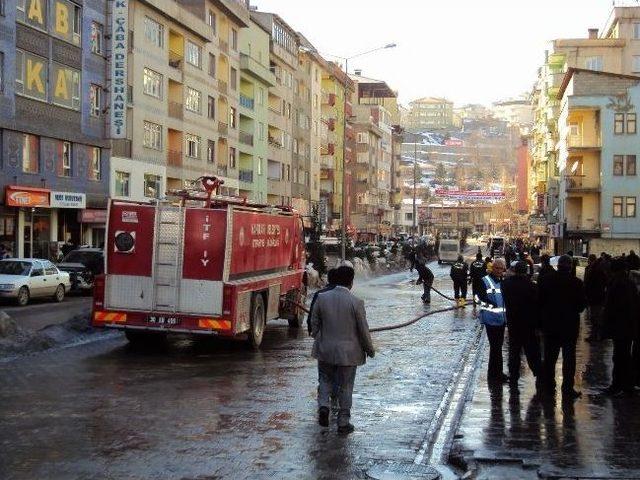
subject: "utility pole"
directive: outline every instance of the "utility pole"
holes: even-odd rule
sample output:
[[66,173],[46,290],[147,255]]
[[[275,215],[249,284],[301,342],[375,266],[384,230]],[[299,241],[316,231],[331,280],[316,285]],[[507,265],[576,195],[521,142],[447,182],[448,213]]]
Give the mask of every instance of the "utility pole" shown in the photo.
[[414,158],[413,181],[413,213],[412,217],[413,219],[413,224],[412,233],[415,235],[417,232],[417,207],[416,202],[417,180],[417,141],[414,137]]
[[346,237],[347,221],[346,217],[347,205],[347,197],[346,186],[347,188],[346,174],[347,132],[347,108],[348,86],[349,79],[348,72],[348,58],[345,58],[345,78],[343,101],[343,149],[342,172],[341,213],[341,257],[342,261],[346,261]]

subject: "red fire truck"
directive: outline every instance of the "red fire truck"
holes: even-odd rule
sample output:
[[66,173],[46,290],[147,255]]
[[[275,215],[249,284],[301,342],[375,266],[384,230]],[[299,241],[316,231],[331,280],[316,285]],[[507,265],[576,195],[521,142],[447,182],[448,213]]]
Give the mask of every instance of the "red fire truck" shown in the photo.
[[177,201],[159,202],[154,205],[116,200],[111,200],[109,205],[105,252],[105,275],[96,280],[92,320],[94,326],[108,328],[123,329],[130,342],[139,342],[176,333],[246,338],[252,348],[258,348],[262,341],[266,320],[285,317],[291,327],[300,327],[304,314],[300,307],[305,297],[304,272],[305,261],[302,217],[290,208],[251,204],[240,198],[219,196],[215,194],[222,182],[214,177],[204,177],[200,179],[205,190],[177,192]]

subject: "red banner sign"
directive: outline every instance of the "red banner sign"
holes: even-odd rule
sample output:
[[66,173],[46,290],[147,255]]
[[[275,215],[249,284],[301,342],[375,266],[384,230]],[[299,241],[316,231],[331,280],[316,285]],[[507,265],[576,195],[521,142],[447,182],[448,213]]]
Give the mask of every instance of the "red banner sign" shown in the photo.
[[468,191],[458,190],[436,189],[434,194],[438,197],[455,200],[472,201],[495,201],[504,200],[506,197],[504,191]]

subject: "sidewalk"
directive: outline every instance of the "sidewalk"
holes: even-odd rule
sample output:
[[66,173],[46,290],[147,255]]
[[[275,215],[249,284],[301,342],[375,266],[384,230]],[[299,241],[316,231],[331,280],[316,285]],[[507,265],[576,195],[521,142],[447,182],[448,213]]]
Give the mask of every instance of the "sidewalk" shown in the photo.
[[[640,479],[640,393],[630,397],[610,398],[600,393],[600,388],[608,386],[612,348],[610,341],[590,344],[584,341],[584,333],[588,331],[583,321],[577,352],[576,389],[582,391],[582,397],[572,402],[563,402],[559,390],[555,399],[542,401],[535,396],[534,378],[524,362],[519,394],[510,390],[508,385],[489,389],[486,377],[489,348],[485,348],[483,365],[477,375],[474,391],[467,401],[461,422],[453,443],[450,459],[454,464],[475,472],[474,479],[535,479],[539,478],[602,479]],[[561,381],[561,358],[557,366],[558,386]],[[507,340],[505,339],[505,372]]]

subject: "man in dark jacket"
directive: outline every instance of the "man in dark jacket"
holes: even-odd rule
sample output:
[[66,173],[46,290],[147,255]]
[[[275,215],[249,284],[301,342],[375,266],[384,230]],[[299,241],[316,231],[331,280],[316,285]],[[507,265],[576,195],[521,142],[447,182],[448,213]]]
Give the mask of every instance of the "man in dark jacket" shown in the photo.
[[634,250],[631,250],[629,255],[626,258],[626,259],[628,270],[640,270],[640,257],[636,254]]
[[515,275],[505,279],[502,283],[502,290],[506,311],[507,326],[509,333],[509,380],[512,387],[517,387],[520,374],[521,352],[524,350],[528,365],[536,379],[536,386],[541,387],[541,362],[539,341],[535,331],[538,326],[539,315],[538,310],[538,300],[537,289],[528,276],[528,268],[526,262],[518,261],[515,266]]
[[483,288],[482,278],[487,275],[487,269],[486,264],[483,260],[482,253],[479,252],[476,256],[476,260],[472,263],[470,267],[469,278],[469,282],[472,286],[473,304],[475,309],[477,301],[477,297],[479,293]]
[[555,368],[560,351],[563,357],[562,372],[563,377],[562,390],[564,399],[573,399],[579,397],[581,393],[574,390],[574,381],[576,365],[576,345],[579,331],[580,313],[586,308],[586,301],[583,282],[572,274],[572,259],[567,255],[562,255],[558,262],[558,271],[550,274],[539,285],[539,295],[542,312],[542,329],[544,336],[544,354],[543,375],[545,392],[551,394],[555,389]]
[[428,259],[422,246],[417,249],[415,266],[419,274],[419,279],[416,283],[423,283],[423,293],[421,297],[425,304],[430,304],[431,300],[431,288],[434,279],[434,275],[427,265],[428,263]]
[[543,283],[546,277],[550,274],[555,273],[555,269],[550,265],[550,256],[547,254],[543,254],[540,259],[541,265],[538,275],[537,279],[538,287]]
[[453,281],[454,291],[454,297],[459,306],[464,306],[466,303],[467,288],[468,266],[462,255],[459,255],[456,262],[451,267],[450,272],[450,276]]
[[585,293],[588,307],[587,314],[591,330],[589,335],[585,341],[596,341],[600,339],[601,335],[601,321],[603,305],[604,305],[607,280],[603,269],[602,260],[597,259],[596,255],[592,254],[588,258],[588,264],[585,270],[584,280],[585,286]]
[[605,337],[613,340],[613,365],[611,385],[604,392],[608,394],[615,395],[623,392],[632,393],[634,388],[634,383],[632,363],[632,344],[637,334],[638,313],[640,309],[640,303],[636,286],[627,273],[625,261],[620,258],[616,258],[611,263],[612,279],[607,290],[604,312],[604,329]]

